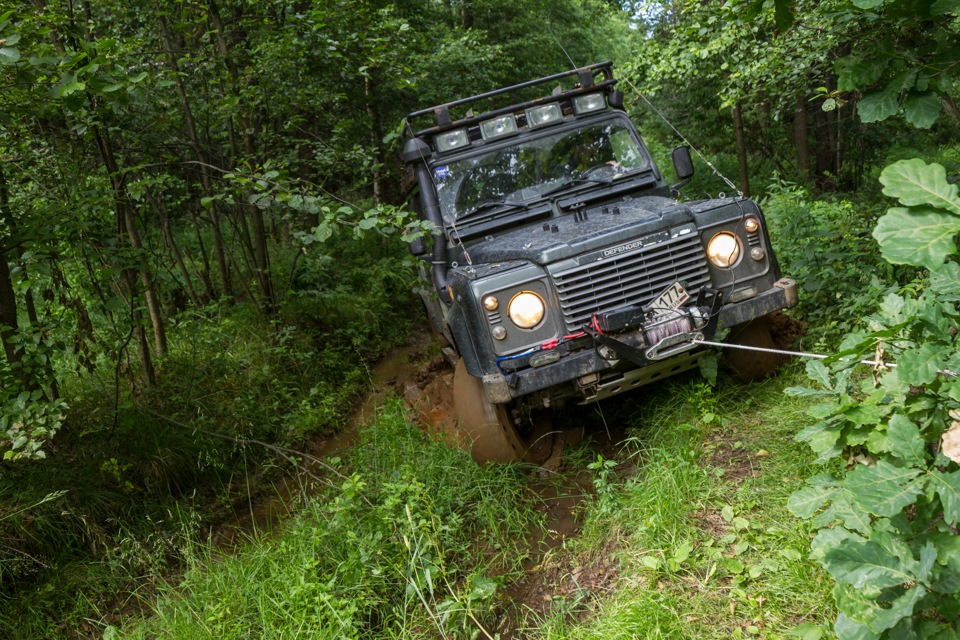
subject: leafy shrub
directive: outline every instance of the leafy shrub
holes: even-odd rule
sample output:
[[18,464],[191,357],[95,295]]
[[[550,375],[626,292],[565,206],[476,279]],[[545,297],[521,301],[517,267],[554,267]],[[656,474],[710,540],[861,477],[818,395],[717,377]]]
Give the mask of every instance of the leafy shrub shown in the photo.
[[762,203],[771,228],[771,240],[784,273],[797,280],[802,290],[797,313],[822,333],[815,339],[819,345],[833,346],[844,333],[863,326],[863,318],[873,309],[882,291],[915,271],[908,268],[894,266],[877,256],[876,245],[870,233],[877,217],[872,207],[846,200],[813,200],[805,187],[780,181],[770,187],[770,194]]
[[[887,294],[878,312],[868,318],[869,330],[849,334],[830,363],[812,362],[806,368],[819,389],[795,388],[791,393],[824,399],[809,412],[820,421],[799,433],[796,439],[808,442],[822,462],[840,457],[848,463],[845,472],[818,475],[790,498],[789,506],[798,517],[809,518],[821,529],[813,542],[813,553],[837,582],[834,593],[840,613],[834,628],[841,640],[957,638],[960,610],[960,449],[957,445],[960,428],[960,357],[956,347],[957,326],[960,321],[960,265],[943,259],[957,254],[955,238],[960,229],[960,199],[957,187],[946,182],[943,166],[912,160],[894,163],[881,174],[885,194],[898,198],[904,206],[890,209],[873,231],[889,261],[929,268],[931,276],[900,293]],[[876,368],[872,377],[854,376],[849,358],[896,359],[896,369]]]

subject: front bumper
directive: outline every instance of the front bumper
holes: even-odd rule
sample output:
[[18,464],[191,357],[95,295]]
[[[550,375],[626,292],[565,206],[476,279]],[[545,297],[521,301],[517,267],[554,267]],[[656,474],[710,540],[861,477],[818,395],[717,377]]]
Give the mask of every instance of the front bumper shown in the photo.
[[[504,374],[484,375],[482,380],[485,391],[490,402],[495,404],[509,402],[522,396],[574,381],[586,376],[612,368],[613,364],[599,355],[596,349],[589,348],[564,355],[555,363]],[[719,326],[732,327],[780,310],[796,306],[798,298],[796,281],[783,277],[771,288],[743,301],[724,304],[719,311]],[[616,340],[636,349],[645,347],[642,332],[637,330],[616,334]],[[685,357],[689,358],[689,354],[680,354],[677,358]]]

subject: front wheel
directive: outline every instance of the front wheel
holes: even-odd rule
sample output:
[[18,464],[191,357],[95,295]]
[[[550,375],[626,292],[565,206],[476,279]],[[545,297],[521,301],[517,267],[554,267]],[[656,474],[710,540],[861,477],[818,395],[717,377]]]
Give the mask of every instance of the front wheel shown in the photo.
[[547,460],[552,452],[554,436],[549,412],[539,411],[532,424],[518,430],[509,405],[491,404],[487,398],[481,381],[467,372],[462,357],[456,365],[453,387],[454,400],[462,443],[478,464],[515,462],[522,461],[539,464]]
[[[723,350],[723,362],[733,370],[735,379],[742,382],[749,382],[762,379],[772,374],[786,361],[787,357],[781,354],[732,347],[728,347]],[[768,316],[763,316],[746,323],[733,327],[725,342],[729,344],[770,349],[777,349],[770,333]]]

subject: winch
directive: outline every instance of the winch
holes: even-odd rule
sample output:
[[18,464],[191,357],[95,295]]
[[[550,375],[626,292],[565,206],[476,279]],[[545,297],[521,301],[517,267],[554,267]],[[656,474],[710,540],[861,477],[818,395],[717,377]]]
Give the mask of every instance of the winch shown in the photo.
[[[705,287],[700,287],[695,304],[685,307],[681,305],[690,297],[679,283],[666,291],[645,307],[631,306],[596,315],[591,325],[584,330],[594,338],[601,356],[611,351],[616,357],[604,357],[608,360],[626,359],[639,366],[662,360],[695,348],[704,340],[711,339],[715,333],[723,292]],[[615,334],[624,332],[639,333],[643,338],[641,347],[637,347],[618,339]]]

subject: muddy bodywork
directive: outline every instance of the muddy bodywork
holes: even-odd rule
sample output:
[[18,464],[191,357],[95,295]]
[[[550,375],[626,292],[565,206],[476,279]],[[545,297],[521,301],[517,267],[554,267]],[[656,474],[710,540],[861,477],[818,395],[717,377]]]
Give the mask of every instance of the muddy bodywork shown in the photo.
[[[796,284],[781,277],[762,212],[756,202],[739,197],[679,202],[624,112],[609,62],[417,112],[408,117],[404,158],[416,176],[417,188],[411,200],[421,217],[434,223],[433,247],[413,247],[425,261],[423,298],[433,327],[453,344],[466,372],[480,381],[489,404],[511,406],[515,418],[572,398],[581,403],[604,398],[695,366],[701,352],[696,338],[711,339],[719,329],[739,326],[796,304]],[[550,95],[458,119],[450,115],[455,107],[495,99],[541,84],[558,84]],[[681,179],[693,173],[688,153],[682,148],[673,161]],[[513,308],[519,298],[534,306],[531,318]],[[412,123],[428,116],[436,122],[418,131]],[[721,238],[730,255],[717,255],[714,239]],[[538,125],[539,112],[549,112],[554,121]],[[568,75],[576,82],[571,88],[562,85]],[[584,99],[592,110],[581,114]]]

